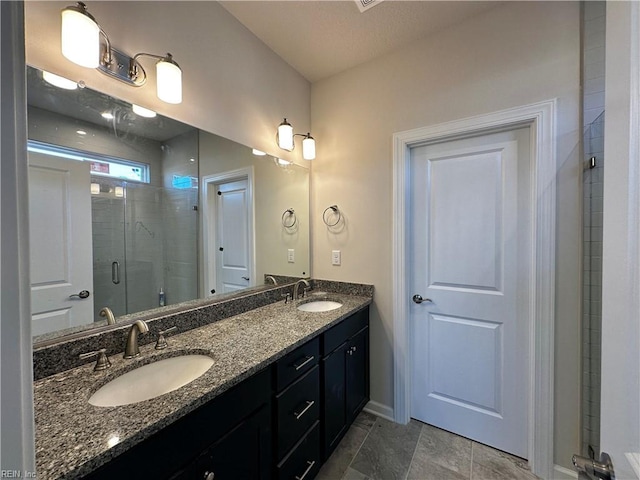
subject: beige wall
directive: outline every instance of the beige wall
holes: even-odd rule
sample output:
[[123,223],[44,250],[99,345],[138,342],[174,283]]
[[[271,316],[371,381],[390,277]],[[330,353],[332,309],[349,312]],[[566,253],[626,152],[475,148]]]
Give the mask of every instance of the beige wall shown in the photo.
[[[495,9],[403,49],[314,84],[312,88],[312,129],[318,141],[318,157],[312,165],[313,277],[375,284],[376,291],[371,322],[371,399],[385,406],[393,407],[392,229],[392,133],[554,98],[558,98],[557,139],[558,182],[558,220],[556,314],[556,369],[555,462],[568,467],[572,452],[579,452],[579,376],[580,354],[579,300],[581,223],[580,218],[580,175],[578,158],[580,82],[580,27],[579,2],[514,2]],[[323,209],[337,203],[346,218],[346,227],[341,234],[331,234],[323,224],[320,215]],[[331,266],[331,249],[342,249],[342,267]]]
[[96,70],[88,69],[75,65],[62,56],[60,50],[60,10],[74,2],[62,1],[25,1],[26,59],[28,64],[78,81],[83,79],[88,87],[110,94],[115,97],[153,109],[162,114],[252,147],[303,163],[299,149],[291,154],[277,149],[274,138],[277,126],[285,115],[298,131],[308,131],[310,119],[309,103],[310,85],[304,78],[252,34],[215,1],[135,2],[89,2],[88,8],[110,37],[114,47],[133,55],[139,52],[162,54],[170,51],[183,70],[183,104],[169,105],[156,98],[154,59],[145,59],[141,61],[150,78],[148,84],[140,88],[131,87],[106,76]]

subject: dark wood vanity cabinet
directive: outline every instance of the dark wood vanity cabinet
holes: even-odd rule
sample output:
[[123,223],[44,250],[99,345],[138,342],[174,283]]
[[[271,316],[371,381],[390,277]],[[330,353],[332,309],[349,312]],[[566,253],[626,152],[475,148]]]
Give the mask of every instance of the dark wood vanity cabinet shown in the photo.
[[323,414],[322,418],[323,430],[323,460],[327,459],[336,447],[354,420],[369,400],[369,315],[368,308],[353,315],[328,331],[324,334],[322,366],[323,390]]
[[321,402],[320,389],[320,369],[319,365],[320,349],[320,338],[316,337],[279,360],[276,365],[276,385],[278,389],[274,398],[275,451],[274,478],[281,480],[306,480],[315,477],[320,467],[320,433],[319,423]]
[[271,391],[271,368],[266,368],[189,414],[164,428],[146,440],[126,451],[90,474],[85,478],[105,480],[142,478],[193,480],[230,479],[245,478],[265,480],[271,478],[272,452]]
[[209,480],[240,479],[309,480],[315,477],[323,463],[333,451],[369,398],[369,311],[367,307],[289,353],[281,359],[116,457],[86,477],[95,480],[142,478],[181,480]]

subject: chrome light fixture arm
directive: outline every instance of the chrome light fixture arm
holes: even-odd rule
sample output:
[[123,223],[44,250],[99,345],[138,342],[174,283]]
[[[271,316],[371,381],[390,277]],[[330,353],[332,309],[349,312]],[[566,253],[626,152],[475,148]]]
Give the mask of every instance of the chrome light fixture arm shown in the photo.
[[[146,82],[146,72],[137,60],[140,56],[148,56],[159,60],[156,65],[157,85],[157,94],[160,99],[168,103],[177,104],[182,102],[182,71],[169,52],[164,56],[145,53],[139,53],[132,57],[114,48],[106,32],[88,11],[85,3],[79,2],[75,5],[69,6],[62,10],[62,52],[65,57],[79,65],[94,68],[131,86],[143,86]],[[100,39],[101,35],[104,39],[104,44]]]

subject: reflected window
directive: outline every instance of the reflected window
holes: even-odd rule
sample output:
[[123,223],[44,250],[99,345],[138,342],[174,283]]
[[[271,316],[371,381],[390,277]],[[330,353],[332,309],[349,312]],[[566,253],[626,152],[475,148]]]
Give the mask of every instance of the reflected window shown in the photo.
[[149,183],[149,165],[124,159],[96,154],[50,144],[28,140],[28,151],[56,156],[73,160],[90,162],[91,168],[91,174],[95,175],[145,183]]

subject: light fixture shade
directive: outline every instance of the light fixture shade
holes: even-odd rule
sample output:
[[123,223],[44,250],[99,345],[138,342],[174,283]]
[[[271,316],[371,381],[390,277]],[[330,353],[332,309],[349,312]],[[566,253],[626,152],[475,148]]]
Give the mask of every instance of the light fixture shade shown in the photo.
[[81,66],[89,68],[97,68],[99,64],[100,54],[100,28],[93,17],[86,11],[86,7],[82,2],[78,2],[78,6],[69,6],[62,10],[62,23],[61,38],[62,54],[71,61]]
[[159,99],[167,103],[174,104],[178,104],[182,102],[182,72],[179,66],[172,58],[171,54],[166,54],[168,55],[156,63],[157,84],[157,95]]
[[92,183],[91,182],[90,187],[91,194],[95,195],[100,194],[100,184],[98,183]]
[[42,73],[43,79],[48,83],[59,88],[70,90],[74,90],[78,88],[77,83],[71,80],[43,70]]
[[294,140],[293,127],[288,123],[285,117],[283,121],[278,127],[277,136],[277,142],[279,147],[284,150],[291,151],[294,149]]
[[303,157],[306,160],[311,160],[315,159],[316,155],[316,151],[315,140],[308,132],[307,135],[303,139],[302,143]]
[[132,111],[136,114],[146,118],[153,118],[157,116],[157,113],[154,111],[140,106],[135,104],[132,104]]

